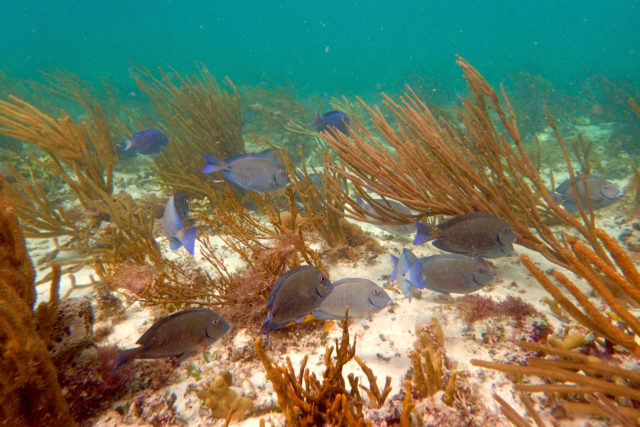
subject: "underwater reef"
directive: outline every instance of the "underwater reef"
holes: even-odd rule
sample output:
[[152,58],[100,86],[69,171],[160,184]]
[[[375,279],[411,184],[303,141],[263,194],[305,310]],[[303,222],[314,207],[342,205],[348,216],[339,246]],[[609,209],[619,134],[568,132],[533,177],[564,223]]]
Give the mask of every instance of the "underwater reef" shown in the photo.
[[[107,82],[97,89],[66,72],[46,73],[47,90],[1,75],[0,135],[12,143],[0,145],[0,341],[2,370],[0,422],[9,425],[57,425],[125,423],[182,424],[244,422],[278,425],[553,425],[568,419],[636,425],[640,419],[639,343],[638,196],[610,181],[623,171],[629,178],[638,165],[633,152],[620,167],[620,156],[566,123],[587,107],[571,103],[569,95],[541,99],[549,108],[534,110],[516,97],[549,91],[549,83],[526,73],[514,77],[514,95],[493,88],[470,63],[457,58],[470,94],[452,108],[432,105],[419,87],[399,96],[384,94],[381,106],[342,97],[330,100],[331,110],[305,126],[310,108],[292,92],[236,88],[228,78],[222,86],[203,64],[193,76],[133,66],[131,75],[145,99],[124,102]],[[414,289],[405,296],[387,254],[402,252],[414,237],[406,230],[420,220],[436,231],[445,218],[468,218],[481,213],[496,218],[515,238],[489,241],[499,255],[487,266],[498,277],[455,299],[447,289]],[[263,335],[260,326],[271,315],[270,296],[281,291],[280,278],[305,264],[333,283],[355,275],[376,281],[394,303],[353,322],[347,303],[342,325],[297,315]],[[231,331],[209,348],[198,349],[188,362],[167,357],[118,365],[118,357],[146,328],[180,310],[205,307],[230,324]],[[587,82],[601,108],[627,109],[616,132],[634,132],[640,117],[636,101],[623,98],[615,83],[597,79]],[[161,140],[153,149],[121,150],[120,142],[147,130]],[[592,182],[615,187],[615,197],[602,201],[587,190]],[[206,159],[226,159],[223,173],[208,174]],[[429,244],[414,249],[421,255],[440,256],[446,248]],[[465,284],[479,285],[479,277],[455,270]],[[33,306],[45,286],[50,286],[49,300]],[[230,159],[267,159],[240,167]],[[180,240],[187,230],[197,230],[189,246]],[[616,146],[632,152],[625,138],[616,137]],[[573,105],[556,120],[553,113],[563,105]],[[25,237],[38,256],[29,257]],[[624,240],[613,235],[623,227]]]

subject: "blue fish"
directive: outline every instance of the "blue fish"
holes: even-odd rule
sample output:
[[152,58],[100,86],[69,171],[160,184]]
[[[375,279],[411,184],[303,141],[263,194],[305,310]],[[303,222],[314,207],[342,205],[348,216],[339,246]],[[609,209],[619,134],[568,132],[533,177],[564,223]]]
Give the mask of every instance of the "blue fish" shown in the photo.
[[227,158],[224,162],[208,154],[203,155],[207,163],[202,173],[207,173],[220,172],[224,177],[237,186],[244,189],[259,192],[268,192],[275,191],[288,186],[290,182],[285,170],[278,160],[271,155],[263,153],[243,153]]
[[[614,184],[600,177],[592,175],[586,175],[583,180],[583,176],[576,176],[575,182],[578,198],[574,193],[573,188],[569,179],[565,181],[556,188],[555,193],[550,193],[551,197],[558,203],[559,199],[562,203],[563,207],[568,210],[579,210],[578,205],[578,199],[584,211],[588,209],[588,200],[590,199],[592,208],[595,210],[605,207],[613,203],[626,194]],[[584,180],[587,184],[587,191],[585,191]]]
[[309,265],[303,265],[288,271],[277,281],[272,290],[267,304],[268,314],[267,318],[262,325],[262,330],[267,334],[272,330],[284,327],[292,322],[299,322],[319,306],[332,289],[332,285],[328,277],[316,268]]
[[416,222],[417,230],[413,245],[418,245],[433,240],[433,245],[442,250],[453,253],[471,256],[479,256],[487,258],[495,258],[509,256],[514,252],[513,243],[516,239],[516,235],[508,224],[493,215],[479,212],[474,212],[452,218],[434,226]]
[[421,289],[426,288],[436,292],[447,293],[459,293],[463,294],[474,292],[495,281],[496,277],[494,270],[488,262],[481,258],[455,254],[444,254],[431,256],[419,259],[412,265],[407,273],[408,279],[414,286]]
[[407,296],[412,285],[408,278],[407,273],[412,265],[413,265],[417,262],[417,258],[411,250],[404,248],[399,258],[391,254],[392,261],[394,265],[390,280],[398,281],[398,285],[402,288],[404,295]]
[[169,239],[171,250],[176,250],[183,246],[192,256],[194,253],[195,241],[197,234],[197,227],[193,227],[185,230],[182,221],[185,218],[180,218],[180,214],[176,208],[174,196],[171,196],[165,207],[164,214],[162,220],[163,229],[165,236]]
[[135,133],[130,139],[126,141],[125,150],[132,148],[138,153],[146,155],[150,155],[153,157],[157,156],[169,143],[168,137],[162,132],[156,129],[150,128]]
[[349,126],[350,122],[348,117],[343,111],[334,110],[323,114],[320,118],[316,114],[316,117],[313,121],[308,123],[308,126],[315,127],[318,132],[324,132],[326,131],[335,136],[334,129],[348,136],[350,135]]

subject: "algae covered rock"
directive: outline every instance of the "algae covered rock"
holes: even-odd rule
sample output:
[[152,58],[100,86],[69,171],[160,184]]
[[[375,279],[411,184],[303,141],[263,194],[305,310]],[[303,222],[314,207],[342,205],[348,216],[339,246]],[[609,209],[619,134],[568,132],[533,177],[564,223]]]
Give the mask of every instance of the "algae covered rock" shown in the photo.
[[204,389],[197,393],[198,396],[210,410],[214,418],[226,418],[230,410],[233,410],[232,420],[236,421],[244,418],[253,408],[253,404],[250,398],[238,395],[237,393],[230,389],[232,382],[232,376],[230,372],[226,371],[219,375]]

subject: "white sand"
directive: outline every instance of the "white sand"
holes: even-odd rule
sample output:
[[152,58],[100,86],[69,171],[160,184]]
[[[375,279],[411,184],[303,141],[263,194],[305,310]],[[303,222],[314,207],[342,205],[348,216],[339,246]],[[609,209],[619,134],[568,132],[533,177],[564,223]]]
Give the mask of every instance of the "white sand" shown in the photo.
[[[470,328],[460,319],[458,311],[444,295],[424,290],[421,298],[405,299],[397,289],[387,289],[397,306],[379,313],[371,320],[359,320],[350,326],[351,337],[357,339],[357,354],[374,372],[378,379],[378,386],[383,387],[385,376],[391,376],[394,396],[403,386],[405,377],[411,365],[409,357],[416,339],[415,332],[416,324],[428,322],[435,316],[444,331],[446,356],[455,369],[464,373],[464,384],[476,386],[485,405],[498,412],[498,406],[490,396],[495,392],[525,415],[524,407],[514,397],[511,382],[501,373],[470,366],[470,359],[509,361],[519,352],[513,343],[515,338],[508,319],[491,319],[479,322]],[[220,424],[221,420],[210,419],[192,389],[206,385],[225,368],[231,370],[234,376],[234,386],[239,393],[252,397],[255,402],[267,406],[278,402],[259,362],[233,362],[228,359],[228,347],[239,349],[252,346],[255,338],[235,324],[237,330],[233,339],[223,339],[210,348],[210,353],[219,350],[219,358],[206,363],[200,354],[181,365],[180,381],[157,392],[158,397],[173,393],[178,397],[173,406],[176,414],[190,425]],[[497,283],[478,292],[500,300],[509,295],[520,297],[544,314],[557,333],[567,326],[540,300],[548,294],[530,275],[516,257],[492,260],[500,277]],[[136,340],[153,322],[151,311],[134,304],[126,312],[126,318],[116,325],[113,332],[98,344],[116,344],[124,348],[133,346]],[[341,263],[327,266],[332,280],[350,277],[363,277],[382,285],[392,270],[392,263],[388,254],[382,254],[370,265],[363,263]],[[303,341],[290,343],[285,354],[269,352],[271,358],[282,364],[288,355],[296,369],[305,355],[309,357],[307,367],[320,378],[324,367],[322,362],[325,346],[308,347]],[[420,257],[441,252],[430,245],[415,247],[406,239],[387,240],[384,232],[368,223],[362,227],[377,238],[388,253],[399,254],[403,247],[410,247]],[[598,225],[616,236],[627,216],[615,213],[621,209],[614,207],[599,211]],[[210,241],[223,258],[230,273],[244,267],[243,262],[216,236]],[[167,257],[203,264],[198,243],[195,257],[189,257],[183,249],[174,252],[168,251],[166,239],[159,238]],[[48,240],[30,240],[29,245],[32,257],[38,258],[54,248]],[[282,426],[284,422],[282,414],[273,413],[244,420],[236,425],[257,426],[261,417]],[[557,268],[538,254],[516,245],[516,253],[527,253],[542,269]],[[74,274],[78,284],[90,283],[91,276],[96,274],[89,268],[85,268]],[[344,373],[352,372],[361,377],[360,384],[369,385],[367,380],[354,360],[346,366]],[[116,425],[119,416],[112,411],[104,414],[97,425]],[[192,363],[202,374],[198,381],[187,374],[186,366]],[[341,328],[337,323],[329,332],[329,343],[341,336]],[[38,287],[38,300],[48,300],[48,284]],[[63,277],[60,294],[65,293],[72,283],[68,275]],[[71,296],[91,295],[91,288],[74,291]],[[589,286],[577,279],[577,284],[588,294]],[[564,272],[572,279],[576,279],[575,274]],[[601,306],[601,301],[593,299],[594,303]]]

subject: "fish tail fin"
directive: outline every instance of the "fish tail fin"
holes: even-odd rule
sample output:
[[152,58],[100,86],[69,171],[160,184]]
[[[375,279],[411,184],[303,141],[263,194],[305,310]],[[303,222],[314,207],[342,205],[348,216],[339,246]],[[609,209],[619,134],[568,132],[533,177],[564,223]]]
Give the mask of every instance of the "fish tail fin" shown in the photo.
[[186,249],[188,253],[192,255],[194,254],[195,242],[198,230],[197,227],[193,227],[179,233],[179,237],[181,245]]
[[407,274],[407,278],[411,285],[415,286],[421,289],[423,289],[426,287],[422,281],[421,274],[421,270],[422,270],[420,261],[416,261],[410,267]]
[[125,142],[124,150],[126,151],[130,149],[133,145],[132,140],[130,139],[126,139]]
[[215,157],[208,154],[204,154],[204,157],[207,163],[203,171],[203,173],[211,173],[219,171],[224,167],[224,163]]
[[320,114],[316,111],[314,114],[313,120],[307,123],[307,126],[312,126],[310,127],[316,126],[318,125],[320,118]]
[[398,266],[399,258],[392,254],[390,254],[393,264],[393,270],[389,280],[397,280],[398,268]]
[[112,372],[115,372],[121,367],[131,362],[140,356],[142,352],[142,347],[134,347],[136,348],[127,349],[120,352],[116,357],[116,365]]
[[432,232],[433,234],[433,228],[430,226],[420,222],[416,222],[416,235],[413,244],[415,245],[419,245],[433,239]]

